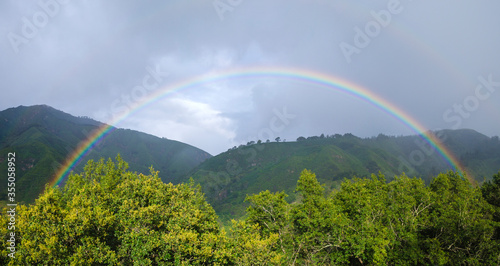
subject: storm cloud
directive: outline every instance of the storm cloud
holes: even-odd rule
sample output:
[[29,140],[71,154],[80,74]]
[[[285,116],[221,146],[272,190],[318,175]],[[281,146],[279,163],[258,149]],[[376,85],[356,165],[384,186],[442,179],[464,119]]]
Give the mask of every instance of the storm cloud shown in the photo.
[[357,2],[353,1],[313,0],[266,1],[254,0],[160,1],[60,1],[55,0],[17,1],[0,2],[0,78],[2,86],[0,101],[0,110],[21,105],[46,104],[71,114],[91,117],[99,121],[111,123],[114,117],[143,106],[117,123],[117,127],[129,128],[188,143],[215,154],[242,143],[274,136],[291,141],[300,136],[350,133],[363,137],[377,136],[380,132],[389,135],[405,135],[416,133],[381,109],[348,93],[303,81],[267,75],[241,78],[237,77],[197,83],[184,89],[172,89],[184,81],[209,79],[236,69],[267,67],[278,69],[298,68],[320,73],[357,84],[397,106],[430,130],[449,128],[471,128],[489,136],[500,135],[500,51],[500,15],[500,3],[492,1],[425,1],[397,0]]

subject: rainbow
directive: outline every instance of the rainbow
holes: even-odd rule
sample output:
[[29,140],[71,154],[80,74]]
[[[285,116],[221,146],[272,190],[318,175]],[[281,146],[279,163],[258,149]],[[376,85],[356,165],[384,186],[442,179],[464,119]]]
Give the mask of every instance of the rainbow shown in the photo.
[[433,147],[454,171],[466,172],[458,160],[437,138],[415,119],[394,104],[388,101],[369,90],[347,80],[320,72],[296,68],[291,68],[261,66],[257,67],[250,67],[239,69],[234,69],[225,70],[219,73],[199,76],[163,87],[154,91],[149,95],[144,97],[140,102],[136,102],[126,110],[113,118],[113,120],[95,130],[85,141],[81,143],[71,155],[66,160],[57,172],[50,182],[50,186],[58,186],[69,174],[72,170],[94,146],[115,128],[114,126],[125,119],[132,114],[153,103],[178,91],[186,89],[193,88],[212,82],[216,82],[230,79],[253,78],[259,78],[266,77],[300,81],[317,85],[345,93],[351,96],[358,98],[375,106],[402,123],[420,135],[429,145]]

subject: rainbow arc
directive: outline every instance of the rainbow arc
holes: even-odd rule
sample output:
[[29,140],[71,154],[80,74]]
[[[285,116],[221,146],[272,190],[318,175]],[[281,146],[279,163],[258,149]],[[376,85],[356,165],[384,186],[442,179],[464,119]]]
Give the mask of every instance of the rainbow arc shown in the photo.
[[55,186],[60,185],[73,169],[97,143],[107,136],[116,125],[134,113],[169,95],[178,91],[198,87],[208,83],[237,79],[272,78],[295,80],[321,86],[327,89],[341,92],[364,101],[374,106],[383,111],[411,129],[418,134],[432,147],[433,147],[454,171],[466,172],[464,168],[456,157],[439,140],[436,136],[429,131],[419,122],[399,107],[367,89],[350,81],[331,75],[315,71],[297,68],[267,67],[260,66],[255,67],[236,69],[230,69],[216,74],[199,76],[169,85],[163,87],[154,91],[140,102],[135,103],[133,106],[122,113],[114,117],[114,119],[96,130],[83,142],[72,153],[65,161],[50,182],[50,186]]

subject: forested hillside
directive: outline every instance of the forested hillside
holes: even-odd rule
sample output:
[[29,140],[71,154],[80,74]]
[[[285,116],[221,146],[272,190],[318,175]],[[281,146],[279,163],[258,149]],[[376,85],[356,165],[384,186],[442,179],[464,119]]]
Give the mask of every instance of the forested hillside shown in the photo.
[[[248,204],[243,202],[247,194],[257,193],[264,190],[286,191],[289,203],[296,200],[295,185],[301,171],[306,168],[315,172],[328,191],[338,188],[344,178],[363,177],[380,172],[389,180],[403,172],[412,177],[416,176],[428,183],[431,177],[450,170],[450,166],[437,152],[429,149],[419,136],[386,136],[381,134],[372,138],[360,138],[351,134],[302,137],[292,142],[250,142],[213,157],[201,150],[186,144],[130,130],[113,128],[107,136],[96,143],[75,168],[75,172],[82,172],[86,160],[113,157],[119,154],[130,163],[130,170],[148,174],[150,165],[159,170],[161,179],[175,184],[188,182],[191,177],[202,186],[208,201],[224,221],[243,215]],[[104,124],[86,117],[76,117],[44,105],[12,108],[0,112],[0,155],[15,151],[18,162],[17,173],[18,201],[33,202],[69,155],[98,128]],[[500,169],[500,142],[498,137],[488,137],[472,130],[444,130],[439,132],[444,138],[444,145],[458,157],[479,184],[488,179]],[[422,161],[417,163],[411,161],[410,156],[415,151],[425,155]],[[0,183],[0,201],[5,199],[7,189],[5,183]],[[7,156],[0,156],[0,171],[6,172],[7,165],[2,161]]]
[[427,186],[422,179],[400,175],[389,182],[381,175],[343,181],[337,189],[327,193],[312,171],[302,170],[296,184],[297,198],[292,204],[288,203],[286,193],[264,191],[245,198],[251,204],[246,211],[246,218],[233,222],[225,231],[217,222],[218,217],[212,207],[205,201],[201,188],[193,183],[176,185],[163,183],[153,169],[148,176],[127,171],[127,163],[117,156],[116,161],[89,161],[83,173],[71,175],[63,188],[48,188],[34,204],[17,206],[15,228],[8,229],[9,216],[3,214],[0,220],[0,234],[16,242],[13,248],[8,240],[0,242],[0,264],[5,265],[43,264],[60,265],[124,264],[129,265],[378,265],[456,265],[460,264],[479,265],[499,265],[500,258],[500,172],[481,187],[473,187],[468,180],[453,172],[438,174]]
[[[45,105],[26,107],[22,106],[5,110],[0,112],[0,172],[7,173],[7,165],[4,161],[8,152],[16,152],[17,165],[16,169],[18,196],[17,200],[23,202],[33,202],[38,196],[49,181],[54,177],[55,173],[80,144],[84,142],[89,136],[103,124],[87,117],[75,117]],[[136,131],[113,128],[105,138],[96,144],[93,148],[80,162],[74,170],[80,172],[88,159],[98,159],[102,157],[115,157],[118,153],[130,163],[130,170],[148,174],[148,169],[153,165],[162,172],[164,182],[178,182],[178,179],[185,177],[189,171],[211,156],[207,153],[197,148],[180,142],[157,137]],[[7,189],[5,182],[0,182],[0,200],[5,200]]]
[[[220,216],[224,220],[243,215],[248,204],[242,204],[247,194],[257,193],[264,190],[277,191],[285,191],[289,196],[287,201],[292,202],[296,199],[295,186],[301,171],[306,168],[315,172],[319,181],[324,184],[327,192],[337,188],[345,178],[360,177],[368,177],[373,173],[382,173],[389,181],[404,172],[411,177],[419,177],[427,183],[440,173],[452,170],[451,166],[419,136],[403,136],[397,137],[381,135],[371,138],[360,138],[350,134],[325,136],[299,137],[295,142],[253,142],[233,148],[209,159],[193,170],[189,176],[202,185],[208,201]],[[489,179],[500,170],[500,142],[498,137],[488,137],[472,130],[446,130],[435,133],[442,137],[444,145],[455,154],[475,182],[480,183]],[[409,157],[416,151],[423,155],[417,162]]]

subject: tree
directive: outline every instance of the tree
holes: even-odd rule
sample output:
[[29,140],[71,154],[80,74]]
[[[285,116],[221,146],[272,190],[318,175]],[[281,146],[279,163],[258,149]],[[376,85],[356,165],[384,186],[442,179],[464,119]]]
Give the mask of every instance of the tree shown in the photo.
[[282,138],[279,137],[275,138],[276,143],[277,142],[280,142],[282,140],[280,139]]
[[422,231],[422,244],[427,254],[427,261],[433,264],[437,263],[456,264],[462,263],[491,265],[500,263],[499,244],[494,238],[495,229],[491,222],[491,212],[482,196],[479,188],[474,188],[466,178],[455,172],[449,172],[445,174],[441,174],[432,180],[429,188],[432,193],[432,205],[429,209],[429,227]]
[[290,248],[289,257],[290,264],[320,264],[318,265],[347,263],[346,257],[343,254],[345,250],[345,231],[349,222],[347,216],[341,213],[340,208],[327,199],[324,194],[324,187],[317,180],[315,174],[305,169],[301,174],[297,183],[296,191],[300,193],[301,198],[301,202],[292,206],[290,217],[291,221],[293,236],[293,241]]
[[247,222],[253,224],[257,224],[259,228],[261,235],[265,237],[269,237],[273,234],[277,235],[279,240],[280,250],[285,256],[286,252],[285,244],[288,239],[286,238],[289,233],[288,218],[289,206],[285,199],[288,196],[283,192],[272,193],[268,190],[267,190],[256,195],[247,196],[245,200],[250,202],[250,205],[247,209]]
[[65,188],[55,188],[47,187],[35,204],[21,207],[18,212],[19,237],[18,250],[12,264],[154,264],[175,263],[206,264],[229,263],[232,258],[228,241],[223,231],[219,229],[215,212],[204,199],[199,187],[195,188],[193,183],[175,185],[163,183],[152,168],[150,175],[137,174],[126,171],[128,165],[118,156],[115,164],[112,160],[95,162],[89,161],[83,174],[71,174]]
[[483,184],[481,188],[482,193],[487,202],[492,205],[500,208],[500,170],[498,173],[494,175],[491,181],[488,181]]
[[16,210],[16,258],[8,257],[9,218],[5,215],[0,216],[0,234],[5,238],[0,244],[0,265],[38,264],[63,265],[99,264],[154,265],[162,264],[187,265],[301,265],[378,264],[398,265],[457,264],[500,265],[499,216],[500,172],[480,188],[472,186],[465,177],[453,172],[437,175],[427,187],[422,179],[397,176],[389,184],[381,173],[370,178],[355,178],[343,181],[340,187],[325,195],[325,186],[319,183],[314,173],[308,170],[302,171],[296,185],[297,201],[288,204],[286,193],[265,191],[246,197],[249,205],[245,219],[232,222],[227,235],[217,222],[218,218],[213,209],[205,200],[200,188],[192,180],[187,184],[164,184],[151,167],[149,176],[127,171],[128,165],[119,156],[114,160],[89,161],[81,174],[71,174],[65,186],[61,188],[48,187],[33,205],[19,205]]
[[274,233],[268,236],[264,236],[260,233],[260,229],[258,225],[244,221],[236,221],[232,220],[231,237],[232,235],[233,245],[232,254],[234,259],[234,263],[238,265],[283,265],[283,261],[285,257],[283,253],[276,252],[276,246],[278,235]]
[[387,185],[387,192],[385,214],[380,222],[388,228],[388,238],[390,241],[390,247],[387,251],[387,258],[390,263],[395,265],[408,264],[424,264],[425,254],[420,245],[421,238],[420,235],[420,230],[427,228],[429,225],[429,209],[432,205],[431,194],[429,190],[425,185],[423,180],[418,178],[410,178],[403,174],[402,176],[396,176],[394,180]]
[[308,170],[303,170],[297,182],[296,192],[299,192],[302,198],[301,203],[293,207],[291,211],[291,216],[294,234],[293,259],[294,265],[298,258],[300,264],[313,262],[315,257],[316,243],[321,242],[322,220],[324,218],[325,200],[323,193],[325,188],[317,181],[315,174]]
[[482,194],[484,199],[488,202],[490,208],[493,214],[492,220],[495,227],[495,231],[494,240],[500,243],[500,171],[494,175],[492,180],[484,183],[481,189]]
[[371,178],[360,179],[356,178],[342,182],[340,191],[332,191],[331,197],[333,204],[339,208],[341,213],[345,215],[347,220],[344,224],[343,228],[344,236],[342,249],[340,253],[344,260],[354,264],[362,264],[366,263],[383,264],[387,264],[387,252],[390,242],[388,230],[383,221],[386,215],[387,191],[387,184],[385,178],[382,174],[377,175],[372,174]]
[[301,141],[305,141],[307,139],[305,137],[301,136],[297,138],[297,142]]

